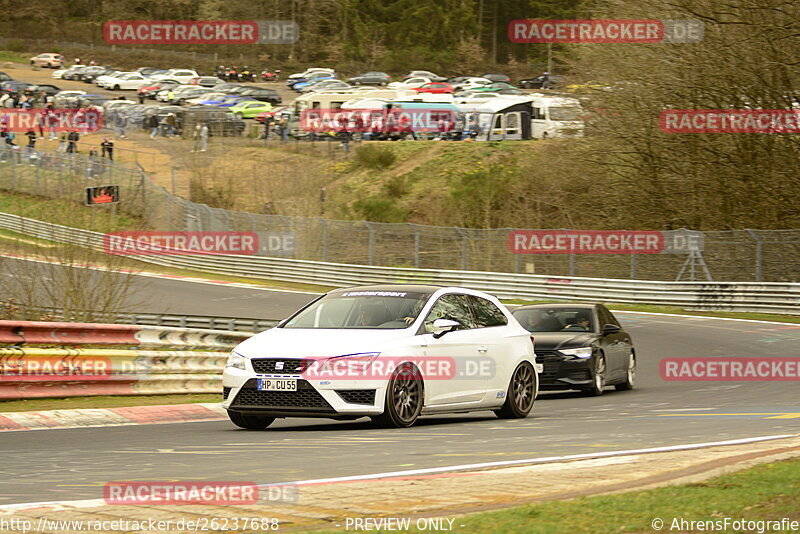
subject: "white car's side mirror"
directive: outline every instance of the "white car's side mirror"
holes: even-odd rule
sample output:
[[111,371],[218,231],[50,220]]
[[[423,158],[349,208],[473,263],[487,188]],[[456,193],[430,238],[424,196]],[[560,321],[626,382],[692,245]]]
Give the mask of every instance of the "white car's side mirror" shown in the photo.
[[434,338],[438,338],[449,332],[453,331],[462,325],[456,321],[448,319],[438,318],[433,321],[432,326],[432,331]]

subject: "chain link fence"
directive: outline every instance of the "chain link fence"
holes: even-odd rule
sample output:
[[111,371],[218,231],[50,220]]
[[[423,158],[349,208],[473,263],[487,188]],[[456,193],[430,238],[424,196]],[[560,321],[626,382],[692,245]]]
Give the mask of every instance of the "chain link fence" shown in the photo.
[[669,254],[513,254],[507,246],[511,228],[483,229],[335,220],[251,213],[215,208],[178,197],[152,182],[141,168],[132,168],[87,155],[38,151],[2,146],[0,150],[0,189],[51,198],[66,198],[82,204],[85,199],[85,187],[119,185],[121,200],[118,205],[92,207],[96,210],[115,210],[139,218],[148,230],[173,231],[238,231],[259,233],[263,244],[261,254],[278,257],[342,263],[428,269],[446,269],[607,278],[654,280],[692,280],[792,282],[800,280],[800,230],[739,230],[702,232],[703,249]]

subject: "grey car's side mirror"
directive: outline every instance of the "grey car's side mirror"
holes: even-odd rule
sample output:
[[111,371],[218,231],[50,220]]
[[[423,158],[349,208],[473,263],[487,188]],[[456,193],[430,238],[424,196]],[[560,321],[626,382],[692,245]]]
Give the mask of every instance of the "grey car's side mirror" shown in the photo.
[[432,330],[434,338],[439,338],[445,334],[454,330],[462,326],[456,321],[448,319],[438,318],[433,321],[432,326]]
[[603,328],[603,334],[605,335],[618,333],[621,329],[619,326],[612,324],[606,324]]

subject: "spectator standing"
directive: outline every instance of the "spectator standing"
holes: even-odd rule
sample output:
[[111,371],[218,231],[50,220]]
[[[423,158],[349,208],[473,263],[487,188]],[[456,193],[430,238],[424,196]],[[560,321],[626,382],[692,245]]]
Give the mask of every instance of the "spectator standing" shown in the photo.
[[77,153],[77,142],[79,141],[80,137],[77,130],[71,130],[67,136],[68,145],[66,151],[68,153]]
[[103,138],[103,142],[100,144],[101,148],[101,157],[108,157],[109,160],[113,161],[113,155],[114,145],[113,141],[112,141],[107,138]]
[[150,138],[152,139],[156,138],[158,134],[159,124],[159,120],[157,115],[153,114],[147,120],[147,126],[151,129]]
[[34,150],[37,137],[35,131],[31,129],[29,129],[26,134],[28,138],[28,143],[27,148],[30,150]]
[[59,148],[58,146],[57,152],[65,153],[67,149],[68,143],[68,135],[66,132],[62,132],[61,136],[60,137]]
[[201,146],[200,151],[203,152],[207,150],[207,145],[209,133],[209,129],[207,123],[202,123],[199,135],[200,139],[200,144]]
[[177,119],[174,113],[169,112],[165,120],[167,127],[167,136],[176,136]]
[[116,123],[118,134],[120,138],[125,139],[126,137],[125,133],[125,129],[127,125],[127,118],[122,113],[118,113],[116,119]]
[[202,124],[198,122],[195,127],[192,136],[194,141],[193,146],[192,152],[197,152],[200,147],[200,132]]

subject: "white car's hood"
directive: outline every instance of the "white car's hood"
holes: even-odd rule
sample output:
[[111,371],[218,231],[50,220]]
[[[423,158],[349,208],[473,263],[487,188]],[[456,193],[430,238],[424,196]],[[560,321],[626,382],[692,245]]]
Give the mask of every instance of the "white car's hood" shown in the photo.
[[247,357],[274,357],[278,358],[327,357],[370,352],[378,352],[402,339],[413,337],[407,329],[324,329],[274,328],[256,335],[241,343],[234,349],[237,353]]

